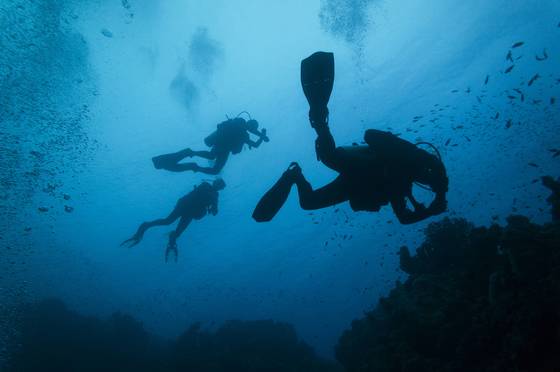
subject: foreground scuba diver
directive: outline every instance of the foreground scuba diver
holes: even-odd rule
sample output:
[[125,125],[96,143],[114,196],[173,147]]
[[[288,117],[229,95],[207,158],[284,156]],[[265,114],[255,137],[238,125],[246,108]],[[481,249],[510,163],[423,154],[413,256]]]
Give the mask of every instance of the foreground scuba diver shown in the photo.
[[[334,59],[332,53],[318,52],[303,60],[301,66],[301,79],[304,92],[310,105],[309,120],[317,135],[315,146],[318,158],[323,164],[340,174],[336,179],[320,189],[313,190],[310,184],[304,177],[298,164],[293,162],[277,182],[260,200],[253,214],[253,218],[258,222],[270,221],[285,203],[293,184],[297,186],[301,208],[307,210],[316,210],[348,201],[354,211],[379,211],[382,206],[390,203],[399,221],[403,224],[414,223],[445,211],[447,203],[445,197],[448,187],[446,171],[441,159],[396,136],[391,133],[372,129],[366,131],[364,140],[368,145],[337,147],[329,129],[327,104],[331,93],[334,80]],[[436,195],[431,204],[427,208],[412,196],[412,183],[426,184]],[[407,198],[412,205],[414,210],[407,209]]]
[[[212,149],[209,151],[194,151],[189,148],[174,153],[157,156],[151,159],[156,169],[164,169],[175,172],[192,171],[213,175],[217,175],[225,165],[230,153],[237,154],[241,152],[245,143],[251,148],[256,148],[260,146],[263,141],[268,143],[269,139],[266,135],[266,129],[258,130],[258,122],[253,119],[247,121],[239,116],[217,124],[217,130],[204,139],[206,145]],[[213,167],[203,167],[193,162],[179,163],[183,158],[196,156],[215,161]],[[251,140],[249,132],[259,137],[257,141]]]
[[147,222],[142,223],[134,235],[130,238],[121,243],[121,246],[129,244],[130,247],[134,246],[141,241],[145,232],[151,227],[158,226],[169,225],[180,218],[179,222],[175,230],[169,234],[169,240],[165,254],[165,260],[167,263],[169,254],[172,251],[177,262],[178,254],[176,241],[193,219],[198,220],[202,219],[208,212],[215,216],[218,212],[218,192],[225,188],[225,182],[221,179],[217,179],[211,184],[207,182],[203,182],[186,195],[179,199],[175,207],[168,217]]

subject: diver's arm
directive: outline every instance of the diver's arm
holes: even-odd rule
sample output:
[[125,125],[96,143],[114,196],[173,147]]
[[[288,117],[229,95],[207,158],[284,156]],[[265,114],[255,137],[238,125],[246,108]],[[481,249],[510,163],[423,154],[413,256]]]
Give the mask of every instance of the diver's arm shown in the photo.
[[257,148],[262,144],[263,140],[262,136],[261,138],[260,138],[256,141],[250,140],[252,139],[247,139],[246,142],[249,146],[249,148]]
[[215,201],[210,204],[208,208],[208,212],[214,216],[217,215],[218,211],[218,200],[216,197]]
[[391,199],[391,205],[396,216],[401,224],[410,224],[418,222],[427,218],[432,215],[430,212],[429,208],[425,208],[422,204],[418,203],[413,203],[415,209],[412,211],[406,207],[406,201],[405,197],[399,197]]
[[266,130],[264,127],[263,129],[259,131],[258,129],[252,128],[251,129],[247,129],[248,132],[253,134],[257,136],[261,139],[266,142],[270,141],[269,140],[266,134]]
[[427,209],[429,214],[432,215],[437,215],[443,213],[447,208],[447,201],[445,197],[446,193],[442,191],[443,192],[437,192],[435,198]]

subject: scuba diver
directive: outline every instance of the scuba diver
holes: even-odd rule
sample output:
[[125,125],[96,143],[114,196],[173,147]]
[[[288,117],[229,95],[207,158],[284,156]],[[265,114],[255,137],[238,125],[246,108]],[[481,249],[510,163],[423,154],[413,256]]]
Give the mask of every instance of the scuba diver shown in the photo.
[[[251,118],[247,121],[239,116],[217,124],[217,129],[204,140],[205,144],[212,149],[208,151],[195,151],[189,148],[174,153],[157,156],[152,159],[155,169],[165,169],[174,172],[193,171],[212,175],[216,175],[222,170],[225,165],[230,153],[237,154],[241,152],[246,143],[250,149],[259,147],[263,141],[268,143],[269,139],[266,134],[266,129],[258,130],[258,122]],[[212,167],[204,167],[192,162],[180,163],[184,158],[196,156],[215,161]],[[258,141],[253,141],[250,137],[250,132],[258,137]]]
[[208,213],[215,216],[218,212],[218,192],[225,188],[225,182],[221,179],[217,179],[211,183],[203,182],[186,195],[178,200],[172,212],[165,218],[142,223],[134,235],[130,238],[122,242],[120,246],[128,245],[131,247],[137,245],[142,239],[145,232],[150,228],[156,226],[170,225],[178,219],[180,219],[176,229],[169,234],[169,241],[165,253],[165,260],[167,263],[169,254],[173,251],[176,263],[178,257],[178,253],[176,241],[188,226],[192,220],[200,220]]
[[[445,197],[448,187],[448,180],[445,168],[439,156],[435,156],[413,144],[398,137],[391,133],[373,129],[366,130],[364,140],[367,145],[358,145],[343,147],[337,147],[329,129],[328,110],[327,106],[334,82],[334,58],[332,53],[318,52],[301,61],[301,80],[304,93],[310,105],[309,118],[311,125],[317,134],[315,145],[318,160],[331,169],[339,173],[335,180],[315,191],[303,175],[300,166],[294,161],[271,189],[262,197],[253,213],[253,218],[258,222],[270,221],[280,209],[285,202],[293,185],[297,186],[300,206],[305,210],[313,210],[320,209],[348,201],[353,211],[379,211],[382,206],[390,204],[398,220],[403,224],[411,224],[446,211],[447,203]],[[417,201],[412,194],[412,187],[414,183],[427,186],[436,196],[428,207]],[[407,208],[407,199],[411,203],[413,210]]]

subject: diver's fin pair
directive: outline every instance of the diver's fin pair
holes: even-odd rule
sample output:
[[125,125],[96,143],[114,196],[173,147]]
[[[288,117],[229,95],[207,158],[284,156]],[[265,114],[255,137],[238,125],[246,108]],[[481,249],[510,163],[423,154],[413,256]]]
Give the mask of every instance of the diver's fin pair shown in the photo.
[[297,163],[292,163],[286,172],[285,171],[278,181],[268,190],[258,203],[253,213],[252,217],[258,222],[268,222],[277,214],[288,198],[291,188],[295,181],[296,174],[302,171]]
[[307,58],[301,61],[301,82],[303,90],[311,108],[322,107],[326,107],[329,101],[332,92],[334,81],[334,57],[333,53],[327,52],[316,52]]
[[186,157],[192,156],[192,150],[187,148],[187,149],[182,150],[174,153],[166,154],[161,155],[153,157],[152,160],[153,164],[156,169],[166,169],[177,164],[180,161]]
[[[316,52],[307,58],[301,61],[301,82],[304,93],[310,106],[311,110],[327,106],[332,92],[334,80],[334,57],[333,53],[325,52]],[[287,199],[296,176],[301,174],[301,169],[297,163],[292,163],[285,173],[280,178],[265,194],[258,203],[252,215],[257,222],[268,222],[277,214]]]

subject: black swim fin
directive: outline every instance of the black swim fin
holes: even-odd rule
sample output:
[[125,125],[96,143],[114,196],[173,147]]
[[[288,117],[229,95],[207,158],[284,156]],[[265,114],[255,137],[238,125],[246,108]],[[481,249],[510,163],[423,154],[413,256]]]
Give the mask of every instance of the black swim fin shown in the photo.
[[304,93],[309,103],[310,107],[326,107],[329,101],[334,82],[334,57],[333,53],[327,52],[316,52],[307,58],[301,61],[301,82]]
[[294,183],[293,171],[297,171],[295,167],[300,168],[296,163],[292,163],[288,169],[280,178],[265,194],[258,203],[252,215],[256,222],[269,222],[277,214],[288,198],[291,188]]

